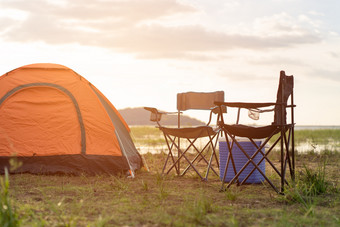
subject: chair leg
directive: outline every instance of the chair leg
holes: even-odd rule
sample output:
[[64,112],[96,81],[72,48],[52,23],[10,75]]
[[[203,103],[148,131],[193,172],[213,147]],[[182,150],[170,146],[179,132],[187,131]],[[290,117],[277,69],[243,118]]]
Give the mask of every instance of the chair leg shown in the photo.
[[294,138],[295,140],[294,135],[294,124],[291,129],[292,131],[292,139],[291,143],[292,147],[292,178],[295,183],[295,142]]
[[[174,164],[175,162],[175,161],[172,151],[174,143],[172,142],[171,146],[170,147],[169,142],[167,137],[163,132],[163,134],[165,138],[166,142],[169,152],[166,160],[162,170],[162,173],[163,175],[166,168],[169,158],[170,156],[173,162]],[[178,172],[177,167],[178,166],[175,166],[176,172]]]
[[[279,173],[278,171],[272,163],[268,160],[266,156],[267,156],[268,152],[265,155],[262,150],[265,146],[269,140],[271,138],[268,138],[259,148],[256,143],[255,143],[253,139],[249,139],[256,148],[257,149],[251,157],[252,161],[255,158],[258,153],[261,153],[263,157],[261,159],[257,164],[256,166],[259,166],[261,162],[265,159],[268,161],[277,172],[278,173]],[[251,175],[256,169],[255,165],[254,167],[250,173],[246,176],[240,184],[241,185],[245,183]]]
[[[200,157],[202,158],[196,163],[198,163],[202,160],[204,160],[206,164],[210,165],[209,164],[209,163],[206,159],[202,154],[205,150],[208,147],[209,143],[200,151],[198,150],[194,144],[189,145],[195,148],[195,149],[198,153],[195,157],[191,162],[192,164]],[[182,173],[181,175],[183,176],[191,167],[190,163]],[[218,175],[218,173],[213,169],[212,169],[215,174]],[[188,139],[188,140],[190,143],[192,142]]]
[[[209,145],[209,143],[206,144],[204,148],[203,148],[200,152],[191,140],[187,138],[187,140],[188,140],[190,144],[189,147],[192,147],[190,146],[194,147],[194,148],[198,154],[195,157],[192,161],[192,163],[196,161],[200,156],[201,159],[196,163],[198,163],[203,160],[208,164],[208,162],[204,156],[202,154]],[[186,169],[186,172],[190,167],[190,165],[188,165]]]
[[[249,164],[252,163],[254,166],[262,175],[271,186],[273,189],[279,193],[278,189],[273,185],[273,184],[267,177],[263,172],[255,163],[242,147],[234,137],[233,140],[235,143],[247,158],[248,160],[247,162],[236,175],[229,183],[227,186],[227,188],[235,181]],[[259,153],[259,149],[257,152],[258,153]],[[254,154],[255,154],[256,152]]]
[[[182,139],[188,139],[189,145],[184,152],[180,147],[180,144],[176,144],[177,137],[168,135],[163,132],[169,151],[167,158],[163,167],[162,174],[168,174],[175,167],[177,174],[182,176],[186,174],[187,171],[191,168],[193,168],[195,172],[199,175],[202,180],[207,180],[210,170],[211,169],[218,177],[219,175],[212,166],[214,156],[217,161],[217,158],[215,146],[217,145],[217,140],[219,132],[215,133],[211,136],[208,131],[209,140],[208,143],[204,147],[204,148],[200,150],[196,147],[195,142],[199,138],[201,134],[195,138],[192,139],[183,137]],[[207,170],[204,179],[199,172],[195,165],[203,160],[207,166]],[[193,160],[189,160],[186,154],[192,147],[196,150],[197,154]],[[184,170],[182,173],[180,173],[179,164],[183,158],[188,162],[188,166]],[[211,155],[208,160],[204,153],[210,146],[212,147],[212,151]],[[178,152],[177,160],[174,155],[174,151],[176,148]],[[172,160],[172,164],[168,167],[170,160]],[[204,130],[200,133],[206,133]],[[220,166],[219,165],[218,160],[216,165]],[[214,143],[214,139],[216,140]]]
[[289,137],[287,141],[286,134],[284,134],[284,151],[283,149],[284,153],[284,179],[285,179],[287,167],[287,162],[290,170],[290,174],[291,172],[291,164],[289,152]]
[[[222,181],[222,185],[220,190],[223,191],[224,189],[225,179],[227,175],[227,172],[230,160],[232,162],[232,166],[234,171],[235,177],[237,174],[235,163],[233,158],[232,149],[234,145],[234,137],[232,137],[232,143],[230,144],[229,140],[227,135],[228,135],[226,131],[225,130],[225,135],[227,144],[229,151],[227,160],[226,164]],[[239,183],[239,179],[237,177],[237,184]],[[227,188],[231,185],[229,184],[228,184]],[[235,179],[231,179],[234,181],[235,181]]]
[[[213,167],[212,169],[212,162],[214,155],[216,158],[216,146],[217,142],[216,142],[215,143],[215,147],[212,141],[216,135],[216,141],[218,140],[219,131],[217,134],[216,134],[211,138],[210,134],[209,137],[209,142],[212,148],[212,152],[209,162],[205,178],[207,181],[208,177],[208,176],[210,168],[211,168],[214,173],[218,176],[218,175],[215,171]],[[217,164],[218,166],[218,161]]]
[[[171,139],[171,137],[168,138],[174,143],[174,147],[175,146],[178,150],[180,153],[179,157],[175,162],[169,169],[166,174],[168,174],[174,166],[174,165],[178,164],[178,161],[179,163],[182,157],[186,159],[186,160],[189,164],[200,177],[202,180],[203,178],[199,172],[190,161],[185,155],[187,151],[188,151],[191,146],[187,146],[189,147],[183,152],[179,149],[178,145],[175,143],[174,142],[175,141]],[[197,138],[192,142],[193,143],[195,142]]]
[[281,159],[280,158],[281,166],[281,191],[279,192],[283,193],[284,191],[284,180],[285,176],[284,169],[284,151],[283,153],[284,146],[283,148],[284,144],[284,138],[283,134],[285,133],[283,127],[281,130],[281,136],[280,134],[281,139],[280,143],[280,147],[281,151],[280,149]]
[[[204,160],[205,163],[209,165],[209,163],[206,159],[202,154],[209,145],[209,143],[206,144],[204,148],[203,148],[200,152],[194,144],[194,142],[190,141],[191,140],[187,138],[187,139],[190,143],[189,148],[192,147],[198,152],[198,153],[195,158],[191,161],[192,165],[196,161],[198,157],[202,157],[201,158],[197,163],[198,163],[202,160]],[[183,176],[190,168],[191,167],[190,163],[184,171],[183,171],[181,175]],[[214,173],[218,176],[218,173],[213,169],[212,169]]]
[[[192,141],[188,138],[186,138],[189,142],[190,143],[189,147],[191,147],[191,146],[195,149],[198,154],[195,157],[191,162],[193,164],[200,156],[200,160],[197,161],[197,164],[198,163],[203,160],[208,165],[206,175],[204,179],[202,180],[207,180],[210,168],[211,168],[214,173],[218,176],[219,175],[211,165],[212,165],[212,159],[214,155],[216,159],[216,151],[215,147],[217,145],[217,143],[216,141],[214,146],[213,142],[214,138],[217,142],[218,139],[219,132],[216,134],[215,134],[211,137],[208,132],[209,140],[209,141],[204,147],[201,151],[196,147],[194,143],[197,140]],[[203,153],[209,146],[209,144],[212,148],[212,154],[208,162],[203,154]],[[188,165],[181,175],[183,175],[190,169],[191,165]]]
[[230,160],[230,156],[231,157],[229,153],[228,154],[228,155],[224,171],[222,179],[222,183],[220,191],[223,191],[224,190],[224,186],[226,175],[227,177],[227,172]]
[[[256,145],[257,149],[261,149],[260,153],[263,155],[263,156],[257,164],[258,166],[265,158],[267,161],[279,176],[281,177],[281,173],[277,169],[275,166],[267,157],[272,150],[279,141],[281,139],[277,139],[275,142],[265,154],[262,152],[262,148],[267,144],[263,143],[263,146],[259,147],[252,141],[255,147]],[[256,169],[255,166],[252,170],[241,183],[241,185],[246,182],[246,181]],[[288,183],[285,179],[285,183],[288,184]],[[254,158],[256,155],[254,157],[254,155],[250,158]]]
[[[214,153],[215,160],[217,164],[218,169],[220,165],[219,162],[216,152],[215,152]],[[215,150],[216,151],[217,144],[219,136],[216,140],[215,145]]]
[[[287,140],[285,136],[286,149],[288,161],[289,167],[291,178],[294,182],[295,175],[294,177],[294,161],[293,163],[294,158],[293,147],[294,140],[293,139],[293,131],[291,127],[289,130],[288,137],[288,139]],[[292,145],[291,148],[292,148],[290,151],[290,144]],[[291,155],[289,154],[292,153]]]

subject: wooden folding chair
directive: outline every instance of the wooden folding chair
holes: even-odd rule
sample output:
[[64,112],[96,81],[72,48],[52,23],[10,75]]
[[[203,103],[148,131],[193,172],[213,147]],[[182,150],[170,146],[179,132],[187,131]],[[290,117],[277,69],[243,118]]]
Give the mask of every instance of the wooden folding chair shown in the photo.
[[[280,71],[280,77],[279,86],[277,94],[277,99],[275,103],[261,103],[227,102],[215,102],[220,108],[224,106],[238,108],[237,122],[233,125],[225,124],[223,117],[221,115],[220,127],[225,132],[228,149],[228,155],[222,180],[222,185],[221,189],[223,191],[229,164],[231,163],[234,176],[228,183],[227,188],[236,181],[238,185],[244,184],[254,171],[258,171],[262,176],[271,186],[277,193],[283,193],[284,189],[284,185],[288,183],[286,179],[286,170],[288,165],[291,177],[291,179],[295,180],[295,162],[294,139],[294,108],[295,106],[293,100],[293,76],[286,76],[284,71]],[[274,120],[271,125],[256,127],[238,124],[240,116],[240,108],[244,108],[258,113],[272,111],[274,112]],[[279,191],[271,180],[270,180],[259,166],[264,160],[265,160],[279,177],[281,182],[281,187]],[[234,146],[246,156],[247,160],[243,167],[237,170],[235,166],[235,161],[233,155],[233,150]],[[277,144],[280,144],[280,166],[278,169],[268,156],[269,154]],[[254,146],[256,151],[252,155],[248,155],[241,142],[239,142],[239,138],[248,138],[250,142]],[[240,181],[240,176],[248,166],[249,165],[254,168]],[[270,139],[277,134],[280,136],[267,148],[266,147]],[[286,108],[290,108],[291,117],[290,118],[290,123],[287,123],[287,113]],[[263,142],[260,144],[254,141],[257,139],[263,139]],[[256,156],[260,154],[260,159],[256,161]],[[267,107],[275,107],[271,109],[262,109]],[[291,103],[287,104],[289,96]],[[264,152],[265,148],[268,151]]]
[[[172,112],[173,113],[159,111],[155,108],[145,107],[145,109],[151,112],[151,116],[150,120],[157,122],[159,128],[163,133],[168,149],[168,154],[163,167],[162,174],[168,174],[171,170],[175,170],[177,174],[183,176],[191,169],[203,180],[207,180],[210,170],[218,176],[218,173],[213,166],[213,162],[214,158],[218,169],[219,167],[219,162],[216,153],[216,147],[219,136],[221,132],[219,128],[210,126],[213,114],[217,114],[217,120],[219,120],[220,112],[224,110],[215,106],[214,102],[218,101],[223,102],[224,100],[224,92],[222,91],[204,93],[200,92],[190,92],[177,94],[177,112]],[[191,127],[181,127],[181,118],[180,118],[182,111],[189,110],[189,109],[204,110],[210,110],[209,122],[205,126]],[[160,124],[162,114],[173,114],[176,113],[178,116],[178,128],[165,127]],[[203,147],[199,147],[196,142],[205,137],[207,141]],[[204,178],[201,173],[202,165],[206,172]],[[182,169],[182,162],[186,163]]]

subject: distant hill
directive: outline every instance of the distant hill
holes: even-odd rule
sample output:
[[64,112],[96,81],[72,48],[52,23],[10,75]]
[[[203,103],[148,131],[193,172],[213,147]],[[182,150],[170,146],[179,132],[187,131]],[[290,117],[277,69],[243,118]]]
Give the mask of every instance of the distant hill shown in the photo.
[[[141,107],[137,107],[139,108],[129,108],[118,110],[128,125],[156,125],[156,123],[150,121],[150,112]],[[182,114],[181,119],[181,125],[192,126],[200,125],[204,125],[204,122],[201,121]],[[163,115],[161,120],[161,124],[164,125],[177,125],[177,116],[176,114],[174,115]]]

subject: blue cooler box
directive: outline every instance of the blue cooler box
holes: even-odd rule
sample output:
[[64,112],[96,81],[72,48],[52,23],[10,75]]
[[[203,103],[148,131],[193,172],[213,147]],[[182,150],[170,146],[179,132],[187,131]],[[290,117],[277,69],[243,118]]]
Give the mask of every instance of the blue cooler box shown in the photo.
[[[219,147],[220,169],[220,179],[223,179],[224,172],[229,151],[226,141],[224,140],[219,140]],[[237,172],[245,165],[248,159],[235,143],[231,151],[233,156],[236,169]],[[246,152],[250,157],[256,152],[257,148],[248,140],[242,140],[238,141],[241,146]],[[250,176],[245,183],[260,183],[265,180],[261,173],[256,169]],[[235,175],[231,159],[228,166],[227,174],[224,182],[228,182],[233,179]],[[254,166],[251,161],[244,170],[239,176],[240,182],[253,170]],[[256,164],[260,161],[263,156],[260,152],[253,159]],[[259,167],[265,175],[265,159],[260,163]],[[260,146],[262,141],[260,140],[255,140],[256,146]],[[265,153],[264,148],[262,148],[262,152]]]

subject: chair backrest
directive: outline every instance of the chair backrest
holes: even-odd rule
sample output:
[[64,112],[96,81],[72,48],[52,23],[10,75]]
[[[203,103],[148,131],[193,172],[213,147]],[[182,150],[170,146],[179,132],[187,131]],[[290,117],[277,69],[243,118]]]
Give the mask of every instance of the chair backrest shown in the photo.
[[273,124],[280,125],[282,124],[286,124],[286,107],[289,96],[293,95],[294,80],[293,76],[287,76],[284,71],[280,71],[280,78],[278,90],[277,95],[276,103],[282,103],[285,105],[276,105],[275,108],[274,116],[274,120]]
[[192,92],[178,93],[177,96],[177,110],[179,111],[183,111],[191,109],[208,110],[216,106],[214,102],[218,101],[220,102],[224,102],[224,91],[217,91],[215,92]]

